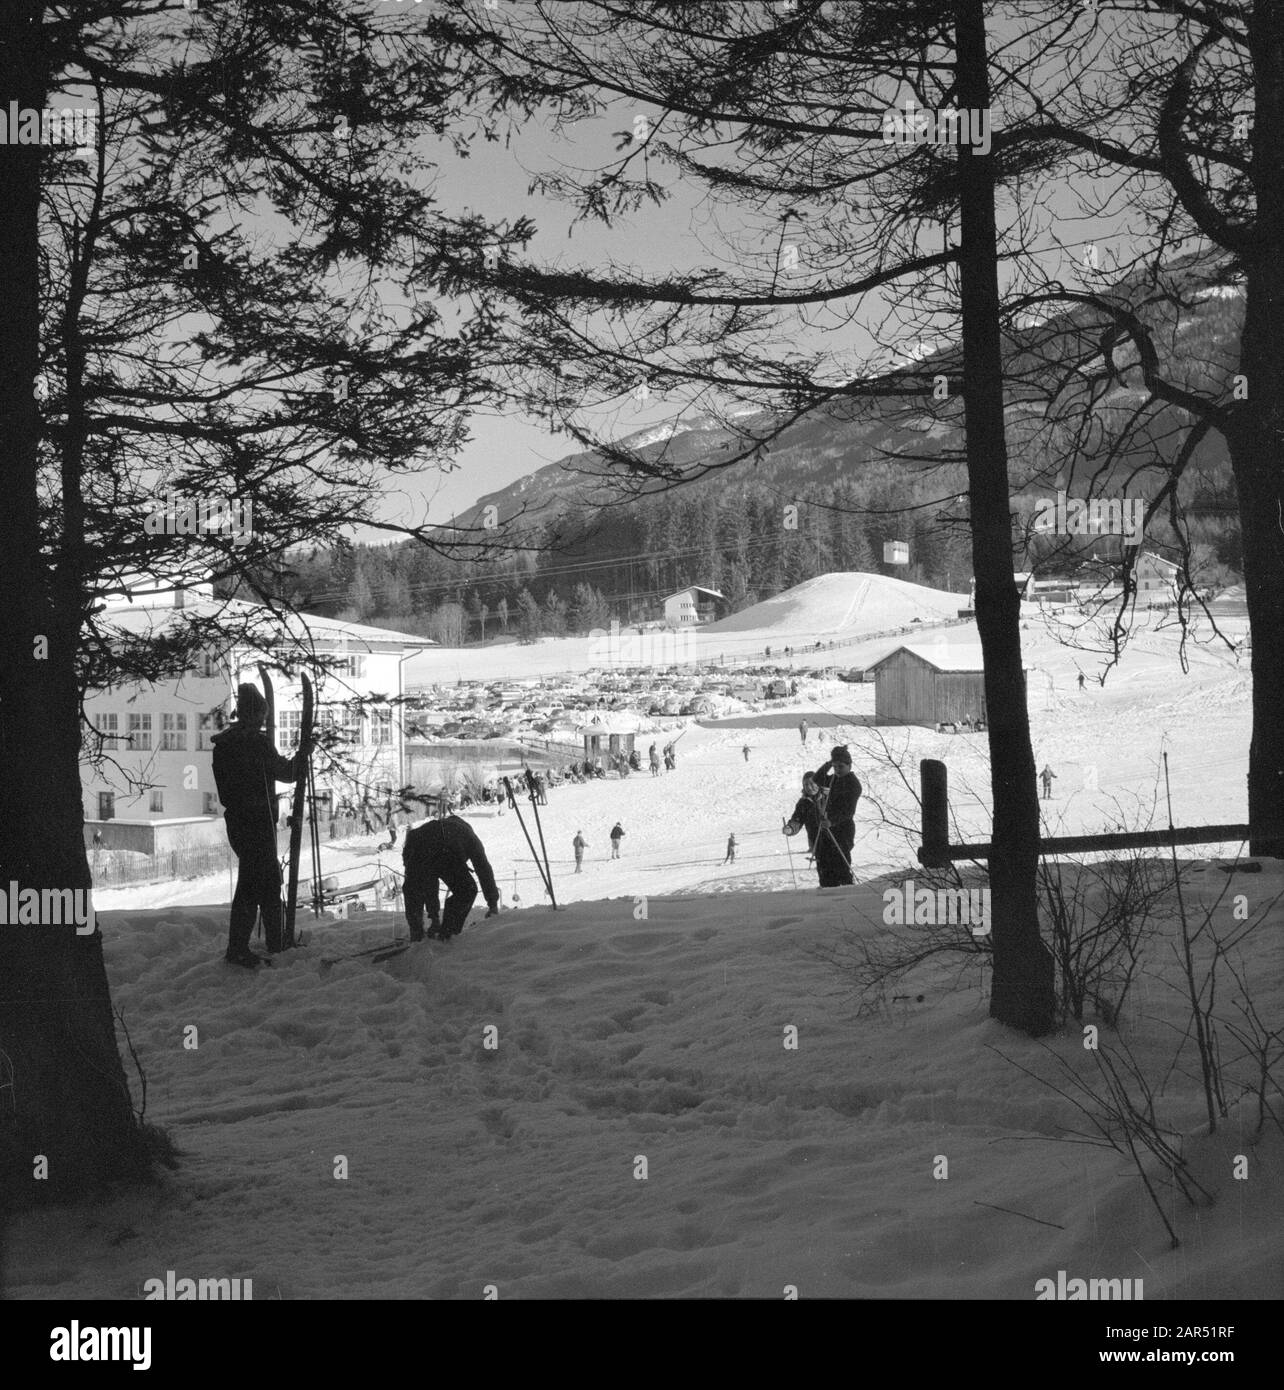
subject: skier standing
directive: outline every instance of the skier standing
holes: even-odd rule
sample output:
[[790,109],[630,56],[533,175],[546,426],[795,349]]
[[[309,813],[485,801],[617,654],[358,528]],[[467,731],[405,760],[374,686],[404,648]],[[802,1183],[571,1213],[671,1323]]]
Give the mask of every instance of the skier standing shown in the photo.
[[723,862],[724,864],[735,861],[736,845],[736,839],[733,832],[728,838],[726,856]]
[[816,857],[822,887],[847,885],[853,882],[850,863],[854,839],[854,813],[863,788],[852,769],[850,752],[846,746],[833,746],[830,760],[816,771],[815,780],[826,793],[822,830],[817,842]]
[[1052,781],[1056,779],[1057,774],[1053,773],[1049,765],[1046,764],[1039,775],[1043,788],[1043,799],[1050,798]]
[[802,745],[806,745],[809,726],[808,722],[805,718],[800,721],[799,729]]
[[[488,906],[487,917],[497,914],[500,895],[483,844],[467,821],[450,813],[407,832],[403,849],[405,912],[412,942],[426,939],[444,940],[461,933],[480,886]],[[439,883],[444,883],[449,892],[443,914],[439,904]],[[423,924],[425,905],[432,926],[425,934]],[[470,871],[470,861],[477,878]]]
[[262,727],[266,714],[266,701],[256,686],[245,682],[237,687],[237,722],[213,737],[213,772],[220,801],[225,809],[225,824],[230,845],[238,860],[238,876],[230,913],[226,962],[252,968],[262,963],[262,958],[249,947],[257,912],[262,914],[267,951],[274,954],[283,948],[282,880],[277,848],[277,806],[274,782],[294,782],[309,753],[302,744],[294,756],[287,759],[278,753]]
[[582,831],[577,831],[576,835],[573,841],[573,845],[575,860],[575,873],[578,874],[582,872],[583,855],[587,844],[582,835]]
[[750,746],[746,744],[742,750],[745,762],[749,762],[750,750]]
[[613,827],[610,833],[610,837],[612,849],[611,859],[620,859],[620,842],[625,834],[618,821]]
[[660,758],[657,750],[656,743],[651,743],[649,750],[649,762],[651,774],[654,778],[660,774]]

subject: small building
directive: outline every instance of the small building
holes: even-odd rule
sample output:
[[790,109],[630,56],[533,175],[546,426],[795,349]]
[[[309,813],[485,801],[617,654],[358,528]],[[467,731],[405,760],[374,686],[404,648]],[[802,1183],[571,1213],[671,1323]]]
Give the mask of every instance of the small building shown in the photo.
[[936,723],[987,720],[983,664],[980,646],[904,644],[870,666],[875,681],[875,714],[877,723],[916,724],[934,727]]
[[692,585],[664,599],[664,617],[667,624],[677,627],[689,626],[714,621],[721,616],[726,604],[725,597],[717,591],[699,586]]
[[627,759],[633,753],[636,737],[636,731],[612,730],[605,725],[600,728],[586,729],[582,730],[585,759],[591,762],[601,759],[604,766],[608,766],[622,755]]
[[1142,551],[1137,557],[1133,570],[1139,601],[1147,605],[1160,602],[1175,602],[1178,593],[1180,569],[1178,565],[1148,551]]

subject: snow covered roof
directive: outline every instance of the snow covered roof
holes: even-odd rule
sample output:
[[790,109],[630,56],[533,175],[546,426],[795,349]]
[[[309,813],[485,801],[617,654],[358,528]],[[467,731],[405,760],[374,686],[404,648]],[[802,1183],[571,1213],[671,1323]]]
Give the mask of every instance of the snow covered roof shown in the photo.
[[109,624],[121,631],[142,634],[161,630],[175,620],[223,619],[232,627],[252,633],[248,644],[265,650],[275,646],[296,645],[301,651],[316,650],[331,654],[347,650],[353,654],[400,651],[409,648],[428,648],[438,645],[430,638],[314,614],[294,614],[235,599],[189,598],[181,609],[158,595],[159,602],[148,604],[149,595],[126,607],[112,608],[103,616]]
[[872,664],[866,669],[876,669],[901,652],[907,652],[915,656],[942,671],[980,673],[984,670],[981,646],[945,645],[934,645],[915,643],[903,643]]
[[674,598],[680,597],[684,594],[688,593],[705,594],[720,599],[724,599],[724,595],[718,591],[696,585],[689,585],[669,596],[663,601],[667,602]]

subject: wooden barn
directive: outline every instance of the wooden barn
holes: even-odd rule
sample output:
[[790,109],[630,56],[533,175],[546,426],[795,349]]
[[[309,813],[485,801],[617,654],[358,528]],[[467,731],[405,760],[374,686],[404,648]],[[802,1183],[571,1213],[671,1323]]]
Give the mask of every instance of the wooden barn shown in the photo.
[[869,668],[875,680],[875,714],[877,723],[917,724],[932,727],[939,723],[987,720],[983,668],[980,647],[906,645],[900,646]]

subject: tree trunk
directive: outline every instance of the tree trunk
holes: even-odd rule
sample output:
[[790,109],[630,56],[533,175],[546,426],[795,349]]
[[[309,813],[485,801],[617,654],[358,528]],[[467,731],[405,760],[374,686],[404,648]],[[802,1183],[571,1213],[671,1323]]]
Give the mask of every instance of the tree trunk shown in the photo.
[[1243,540],[1245,586],[1252,639],[1252,735],[1249,759],[1248,804],[1251,854],[1284,857],[1284,835],[1264,833],[1259,827],[1284,825],[1284,469],[1280,466],[1284,453],[1284,147],[1279,138],[1280,121],[1284,116],[1284,6],[1261,0],[1254,7],[1250,33],[1256,88],[1253,166],[1257,197],[1256,246],[1242,256],[1246,280],[1245,318],[1242,332],[1240,369],[1247,382],[1247,399],[1233,402],[1227,438],[1238,494]]
[[[990,1014],[999,1021],[1039,1037],[1055,1025],[1054,962],[1039,933],[1037,894],[1039,811],[1021,651],[1019,605],[1013,567],[999,313],[993,160],[960,143],[960,278],[963,349],[963,388],[977,622],[982,646],[993,803],[992,851],[989,867],[992,908],[993,973]],[[957,100],[960,109],[983,110],[990,106],[983,0],[956,0]]]
[[[39,145],[0,145],[4,198],[0,200],[0,281],[7,323],[0,339],[0,465],[5,481],[5,503],[0,509],[0,608],[7,628],[6,659],[0,665],[0,887],[85,890],[91,883],[83,838],[80,772],[80,705],[76,657],[80,618],[77,589],[54,569],[55,543],[74,551],[80,539],[59,529],[43,553],[37,470],[40,420],[33,386],[39,373],[40,321],[38,243],[42,156]],[[116,1040],[100,932],[80,936],[71,924],[0,925],[0,1188],[10,1209],[86,1195],[110,1181],[146,1172],[146,1141],[135,1119]],[[47,83],[40,0],[13,0],[0,35],[0,90],[21,109],[43,109]]]

